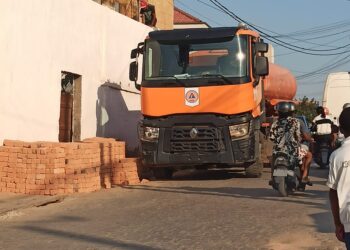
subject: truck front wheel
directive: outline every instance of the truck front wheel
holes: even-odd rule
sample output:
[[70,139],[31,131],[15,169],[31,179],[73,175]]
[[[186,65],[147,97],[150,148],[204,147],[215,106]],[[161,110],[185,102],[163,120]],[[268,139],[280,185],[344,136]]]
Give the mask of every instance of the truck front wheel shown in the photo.
[[261,177],[263,170],[263,165],[260,160],[257,161],[251,164],[245,168],[245,173],[246,177],[251,178],[257,178]]

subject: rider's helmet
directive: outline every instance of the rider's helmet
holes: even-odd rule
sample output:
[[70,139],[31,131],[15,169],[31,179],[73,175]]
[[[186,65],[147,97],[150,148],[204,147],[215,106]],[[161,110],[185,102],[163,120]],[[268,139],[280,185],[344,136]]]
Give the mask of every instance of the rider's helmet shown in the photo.
[[296,109],[296,107],[294,103],[293,102],[283,101],[276,104],[275,109],[278,113],[283,114],[291,113],[295,111]]
[[343,106],[343,110],[347,108],[350,108],[350,103],[345,103]]

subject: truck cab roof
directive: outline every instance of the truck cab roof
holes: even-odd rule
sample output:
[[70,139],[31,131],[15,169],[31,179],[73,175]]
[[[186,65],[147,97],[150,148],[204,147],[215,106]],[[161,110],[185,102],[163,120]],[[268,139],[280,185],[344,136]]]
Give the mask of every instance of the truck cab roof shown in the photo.
[[200,40],[198,41],[216,39],[232,39],[236,34],[238,27],[221,27],[217,28],[209,28],[187,29],[165,30],[157,31],[153,31],[149,33],[150,40],[151,39],[163,42],[190,41]]

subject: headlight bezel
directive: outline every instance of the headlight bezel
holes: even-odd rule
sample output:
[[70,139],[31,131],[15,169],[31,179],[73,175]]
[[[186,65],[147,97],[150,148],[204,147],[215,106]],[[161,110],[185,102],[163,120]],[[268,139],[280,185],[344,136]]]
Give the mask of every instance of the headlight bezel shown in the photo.
[[158,141],[159,137],[159,133],[160,129],[157,127],[143,126],[139,126],[139,136],[140,140],[144,141],[153,142]]
[[244,123],[238,124],[233,124],[229,126],[229,132],[231,139],[234,139],[241,138],[249,134],[249,127],[250,123],[248,122]]

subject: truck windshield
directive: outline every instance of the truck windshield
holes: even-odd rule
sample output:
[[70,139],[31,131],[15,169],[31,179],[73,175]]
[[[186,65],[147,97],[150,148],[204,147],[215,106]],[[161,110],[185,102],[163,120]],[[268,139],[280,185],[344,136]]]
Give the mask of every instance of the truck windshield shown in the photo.
[[218,41],[202,43],[197,42],[193,43],[178,43],[174,44],[164,43],[150,39],[146,43],[146,47],[144,63],[144,74],[145,80],[178,79],[196,79],[201,78],[206,79],[211,78],[228,79],[246,77],[249,71],[248,62],[249,55],[248,50],[247,36],[236,36],[228,41]]

